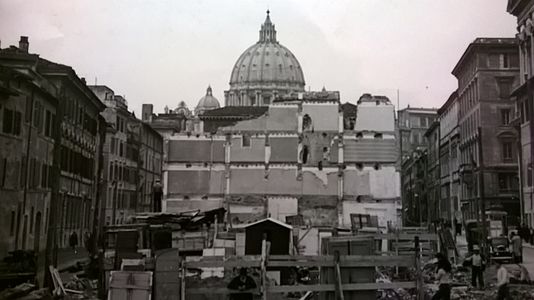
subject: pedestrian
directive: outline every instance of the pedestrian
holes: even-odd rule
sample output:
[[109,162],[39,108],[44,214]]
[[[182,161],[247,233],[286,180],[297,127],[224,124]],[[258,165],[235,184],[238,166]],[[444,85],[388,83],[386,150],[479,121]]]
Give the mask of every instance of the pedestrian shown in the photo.
[[78,244],[78,237],[75,231],[73,231],[70,236],[69,239],[69,244],[72,249],[73,251],[74,249],[74,253],[77,254],[77,250],[76,248]]
[[515,232],[511,232],[511,243],[512,251],[514,258],[514,262],[517,263],[522,263],[522,242],[523,242],[522,238],[518,236]]
[[459,234],[461,237],[462,229],[462,224],[456,217],[455,220],[455,229],[457,237]]
[[509,279],[508,272],[500,260],[496,260],[497,268],[497,285],[498,289],[497,300],[500,300],[511,299],[511,297],[508,289],[508,285]]
[[228,289],[240,291],[241,292],[237,293],[231,294],[230,299],[235,300],[253,300],[253,293],[248,290],[256,288],[256,284],[252,277],[248,276],[246,268],[241,268],[239,272],[239,276],[235,277],[227,286]]
[[435,295],[432,298],[432,300],[450,300],[451,291],[450,278],[450,274],[452,270],[452,266],[446,257],[442,253],[438,253],[436,256],[438,260],[437,267],[437,271],[436,278],[439,284],[439,288]]
[[484,257],[480,253],[480,249],[478,245],[473,245],[473,254],[465,259],[466,261],[470,261],[472,269],[471,280],[472,285],[475,289],[477,286],[477,281],[481,289],[484,288],[484,278],[483,272],[485,268],[486,263]]

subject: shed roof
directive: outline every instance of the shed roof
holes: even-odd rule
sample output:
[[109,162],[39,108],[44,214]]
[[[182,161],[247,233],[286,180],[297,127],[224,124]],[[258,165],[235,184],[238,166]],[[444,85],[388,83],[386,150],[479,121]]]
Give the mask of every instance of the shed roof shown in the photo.
[[276,219],[272,218],[268,217],[270,218],[267,218],[248,224],[245,225],[244,228],[247,228],[258,224],[261,223],[269,221],[281,226],[291,229],[293,228],[292,226],[280,221]]

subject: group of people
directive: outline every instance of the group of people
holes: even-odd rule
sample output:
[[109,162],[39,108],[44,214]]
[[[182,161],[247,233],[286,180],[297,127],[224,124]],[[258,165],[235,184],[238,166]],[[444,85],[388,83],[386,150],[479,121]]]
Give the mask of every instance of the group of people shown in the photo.
[[[75,230],[70,234],[69,239],[69,245],[70,247],[74,252],[76,254],[78,253],[77,249],[78,245],[78,236]],[[92,234],[86,231],[84,234],[84,247],[85,245],[87,251],[90,253],[91,247],[92,249],[93,239]]]
[[534,244],[534,228],[530,227],[525,224],[522,224],[517,228],[518,236],[524,241],[530,244]]
[[[437,268],[436,279],[439,284],[439,289],[433,297],[432,300],[447,300],[451,299],[451,275],[452,267],[449,261],[445,255],[438,253],[436,256],[438,260],[437,263]],[[487,262],[484,256],[480,252],[478,245],[473,245],[473,253],[464,260],[471,265],[471,283],[473,287],[483,289],[484,287],[484,272]],[[511,299],[508,287],[509,279],[508,272],[500,260],[496,260],[497,276],[497,288],[498,286],[497,300],[502,300]]]

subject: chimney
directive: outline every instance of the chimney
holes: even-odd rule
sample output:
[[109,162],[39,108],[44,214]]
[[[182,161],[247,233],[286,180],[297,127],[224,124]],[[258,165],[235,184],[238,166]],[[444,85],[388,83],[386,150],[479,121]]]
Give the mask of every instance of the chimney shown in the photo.
[[21,36],[20,38],[19,45],[19,49],[27,53],[28,53],[29,47],[28,37],[26,36]]
[[87,84],[86,81],[85,77],[82,77],[81,80],[85,85]]

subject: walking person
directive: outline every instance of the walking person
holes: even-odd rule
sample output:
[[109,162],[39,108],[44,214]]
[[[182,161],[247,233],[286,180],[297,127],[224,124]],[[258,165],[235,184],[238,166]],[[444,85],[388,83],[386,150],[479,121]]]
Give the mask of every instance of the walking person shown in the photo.
[[523,239],[514,232],[512,232],[511,235],[511,245],[515,263],[522,263],[522,245]]
[[478,245],[473,245],[473,254],[464,260],[471,262],[472,271],[471,282],[473,287],[476,288],[477,286],[477,281],[481,289],[484,288],[484,278],[483,272],[485,268],[486,263],[484,257],[480,253],[480,249]]
[[450,278],[450,274],[452,270],[452,266],[446,257],[441,253],[439,253],[435,256],[438,258],[436,279],[438,280],[439,285],[439,289],[436,293],[432,298],[432,300],[450,300],[451,291]]
[[511,298],[508,287],[509,278],[508,273],[501,261],[497,260],[496,259],[497,269],[497,285],[498,289],[497,300],[504,300],[511,299]]
[[78,245],[78,237],[75,231],[73,231],[70,236],[69,239],[69,245],[74,252],[76,254],[77,254],[77,250],[76,248]]

